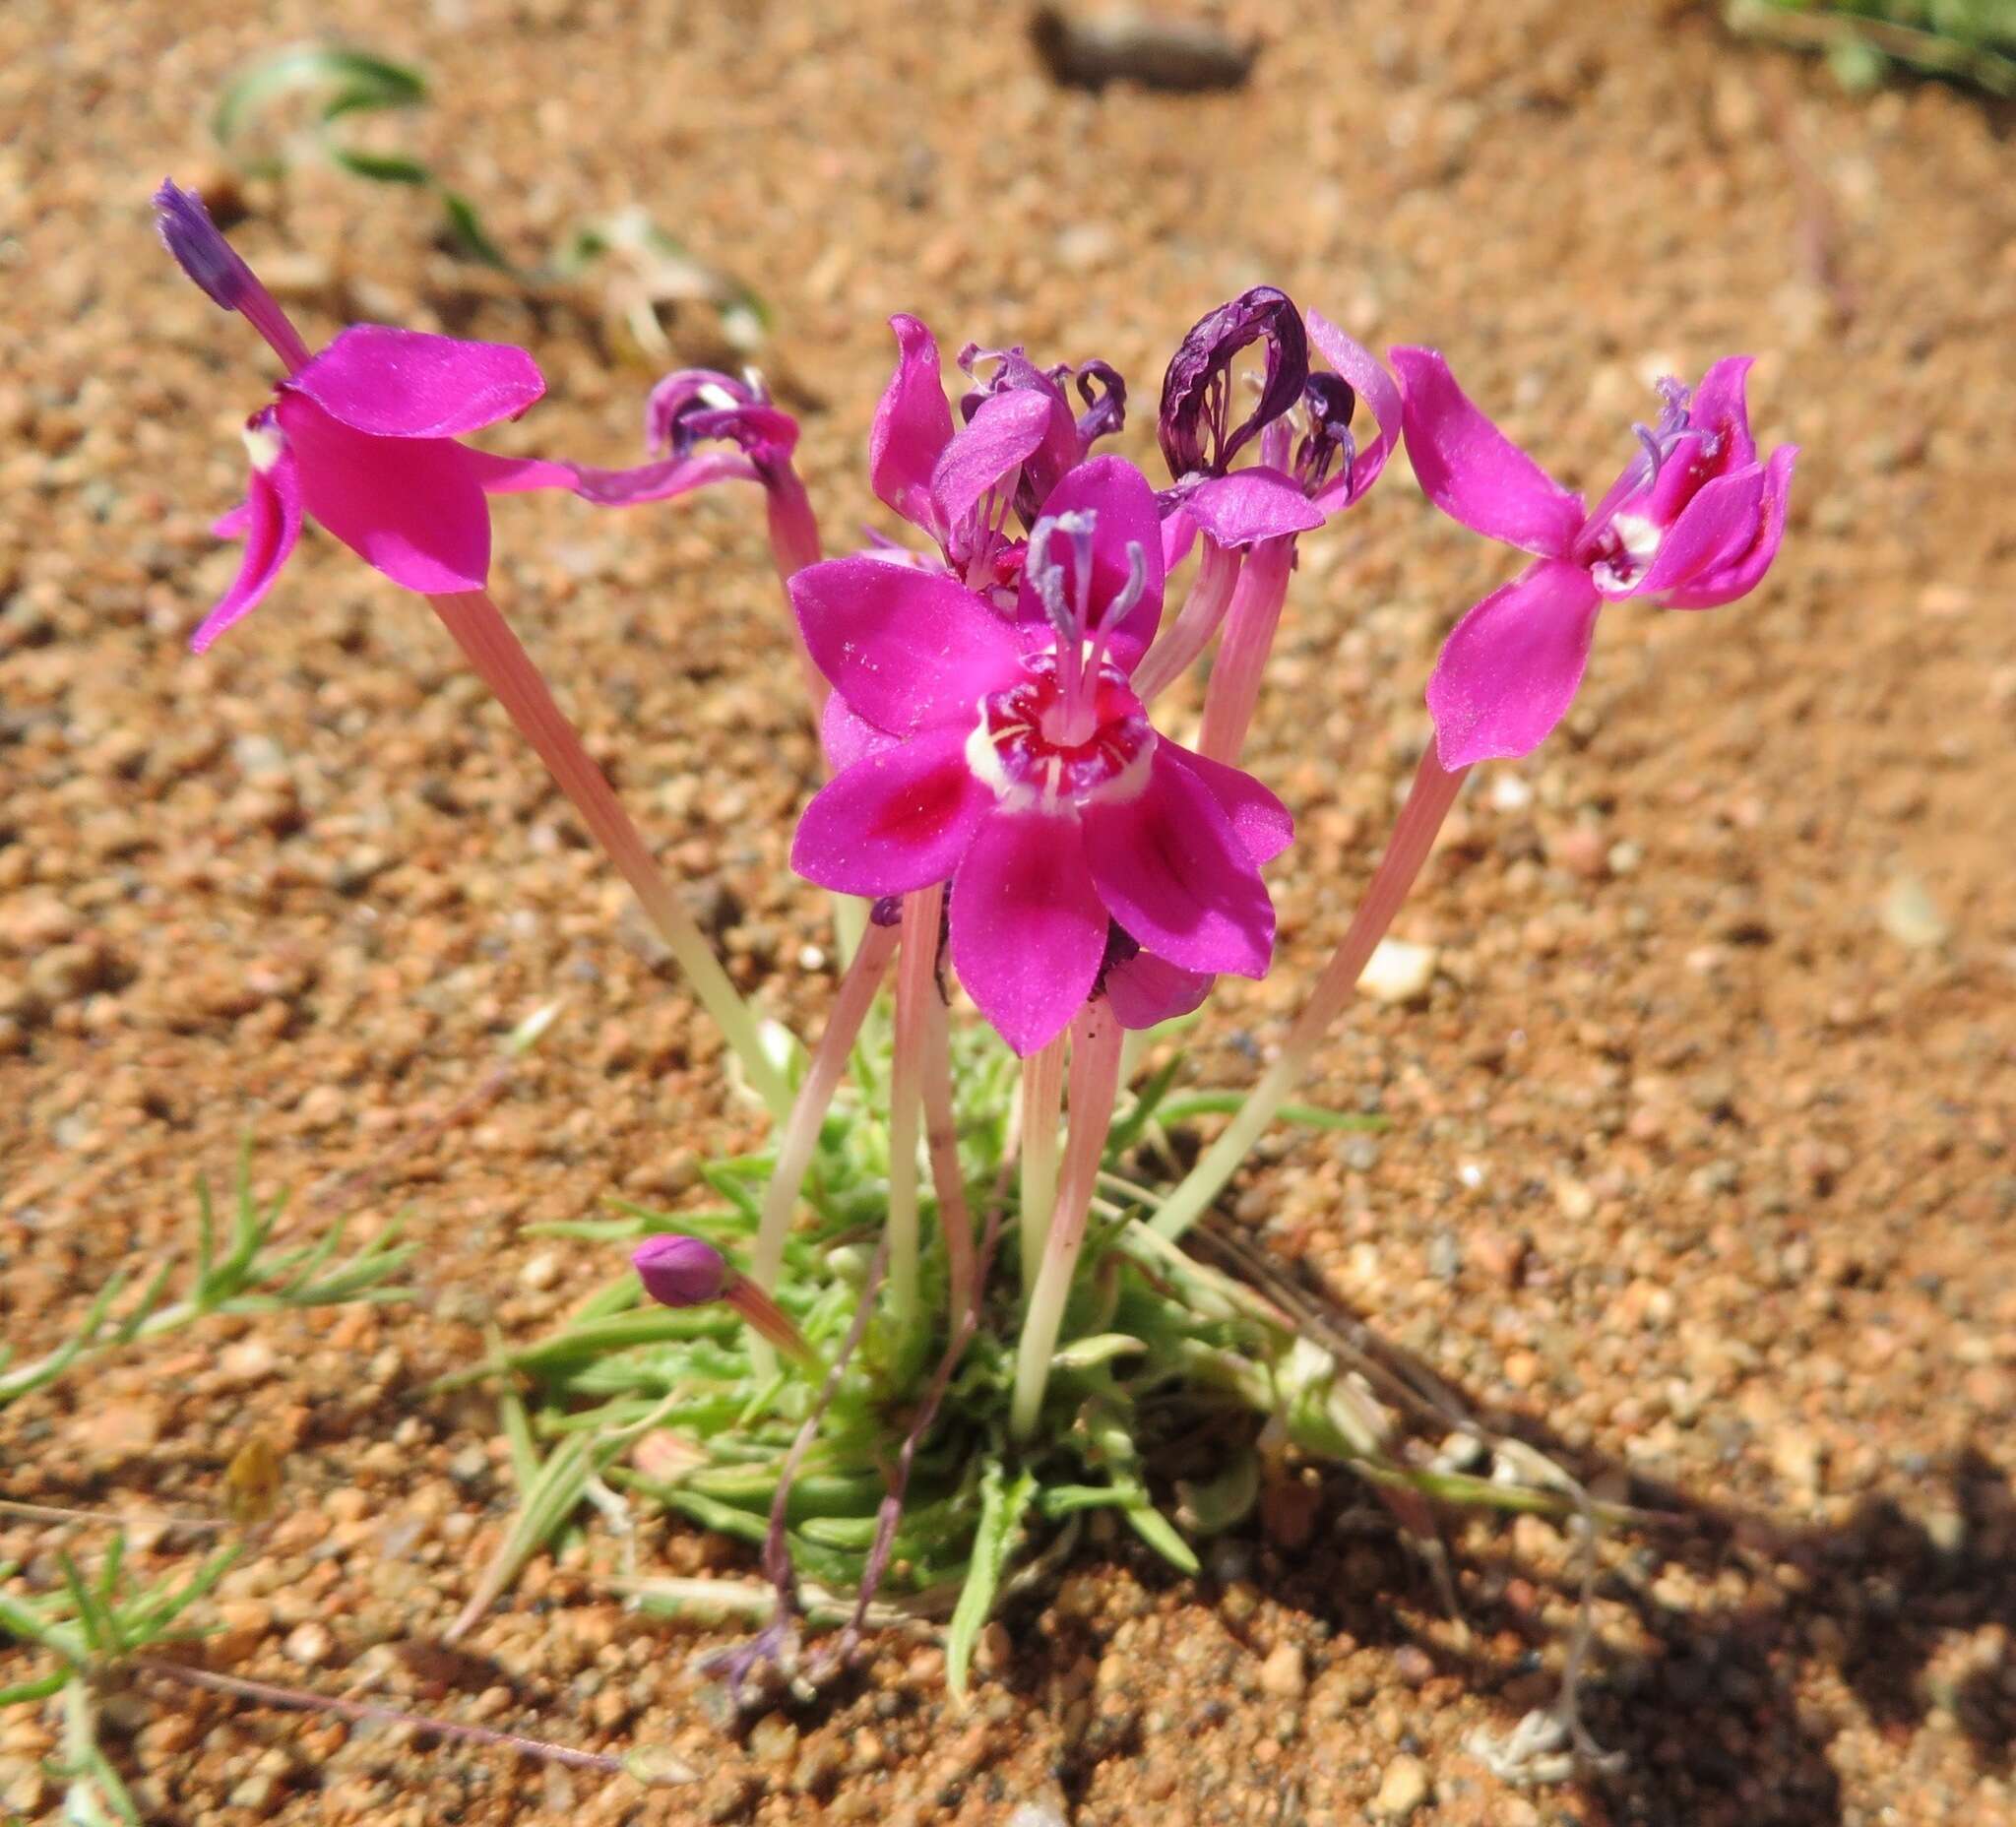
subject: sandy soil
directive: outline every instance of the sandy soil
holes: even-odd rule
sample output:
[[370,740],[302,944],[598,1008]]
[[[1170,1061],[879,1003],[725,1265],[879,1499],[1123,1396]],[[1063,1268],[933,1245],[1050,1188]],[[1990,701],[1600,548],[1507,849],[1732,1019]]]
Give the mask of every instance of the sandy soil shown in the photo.
[[[423,1245],[416,1311],[208,1326],[0,1417],[5,1492],[41,1502],[212,1511],[230,1453],[256,1431],[286,1451],[287,1512],[227,1587],[211,1664],[600,1746],[667,1745],[697,1780],[658,1794],[151,1687],[114,1707],[114,1750],[163,1821],[1001,1821],[1025,1801],[1088,1822],[1815,1824],[2014,1820],[2016,1272],[2013,537],[2016,220],[2005,113],[1932,86],[1851,101],[1815,66],[1729,46],[1704,10],[1411,0],[1250,8],[1266,46],[1243,93],[1192,98],[1052,88],[1008,8],[459,0],[257,8],[16,2],[0,13],[0,1325],[23,1352],[53,1345],[108,1271],[180,1241],[198,1173],[224,1180],[248,1132],[261,1186],[311,1189],[416,1133],[484,1079],[503,1030],[557,993],[564,1023],[478,1118],[407,1156],[363,1216],[406,1210]],[[702,1637],[635,1622],[597,1595],[587,1561],[537,1565],[460,1657],[430,1649],[510,1504],[492,1407],[424,1391],[497,1326],[529,1335],[608,1271],[605,1258],[521,1236],[620,1191],[677,1204],[699,1154],[754,1139],[718,1102],[714,1048],[608,876],[423,611],[315,536],[269,606],[200,662],[180,644],[234,563],[204,531],[238,488],[237,422],[261,396],[262,352],[175,276],[151,242],[144,200],[162,171],[201,172],[203,108],[242,58],[328,26],[429,67],[441,99],[407,132],[531,252],[591,211],[636,200],[767,293],[808,412],[805,470],[834,538],[869,512],[860,449],[897,306],[965,338],[1117,363],[1148,408],[1172,339],[1210,303],[1270,278],[1370,341],[1428,340],[1563,477],[1605,479],[1656,374],[1753,347],[1759,435],[1805,446],[1785,557],[1755,599],[1710,617],[1611,611],[1573,723],[1533,762],[1480,780],[1400,930],[1441,948],[1425,1007],[1358,1010],[1313,1092],[1390,1115],[1385,1137],[1283,1140],[1240,1185],[1238,1221],[1479,1402],[1680,1520],[1606,1556],[1590,1722],[1620,1769],[1522,1794],[1465,1746],[1548,1698],[1572,1600],[1562,1537],[1543,1522],[1451,1521],[1468,1648],[1416,1564],[1336,1486],[1309,1544],[1228,1543],[1193,1588],[1110,1541],[991,1638],[976,1704],[948,1710],[933,1651],[892,1639],[827,1703],[724,1733],[686,1665]],[[754,498],[616,515],[530,499],[501,512],[495,587],[666,855],[691,874],[739,975],[779,1011],[806,1019],[827,993],[818,899],[784,873],[788,824],[812,778]],[[1302,821],[1279,890],[1288,943],[1273,981],[1222,999],[1195,1075],[1236,1083],[1343,924],[1425,730],[1419,689],[1440,634],[1507,566],[1427,509],[1401,472],[1306,557],[1253,756]],[[643,388],[566,309],[533,312],[429,252],[423,204],[307,173],[240,236],[249,253],[336,263],[296,303],[313,337],[357,314],[532,343],[553,398],[508,444],[623,459]],[[0,1718],[0,1814],[42,1811],[51,1721]],[[648,1562],[686,1571],[733,1558],[685,1529],[650,1529]],[[0,1552],[47,1573],[50,1531],[2,1527]],[[1923,891],[1945,932],[1896,919],[1899,883]]]

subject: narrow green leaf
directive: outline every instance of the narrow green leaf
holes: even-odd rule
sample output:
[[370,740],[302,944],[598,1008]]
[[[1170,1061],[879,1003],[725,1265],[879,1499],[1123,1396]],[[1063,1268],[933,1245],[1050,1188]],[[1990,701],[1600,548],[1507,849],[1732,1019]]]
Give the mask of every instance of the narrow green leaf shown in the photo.
[[948,1628],[946,1647],[948,1687],[956,1696],[966,1693],[973,1649],[993,1606],[1025,1513],[1039,1488],[1034,1474],[1024,1470],[1009,1480],[999,1461],[989,1458],[980,1481],[981,1513],[976,1533],[969,1571]]

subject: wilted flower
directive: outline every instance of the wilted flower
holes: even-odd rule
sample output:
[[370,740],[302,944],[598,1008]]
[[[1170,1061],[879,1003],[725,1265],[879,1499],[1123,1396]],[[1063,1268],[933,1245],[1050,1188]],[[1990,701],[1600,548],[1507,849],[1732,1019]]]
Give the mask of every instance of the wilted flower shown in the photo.
[[941,574],[857,555],[810,568],[791,589],[809,650],[861,729],[852,760],[811,802],[795,835],[793,867],[829,889],[873,896],[900,894],[950,878],[952,962],[976,1004],[1018,1052],[1029,1053],[1058,1034],[1097,987],[1114,921],[1144,952],[1182,972],[1263,976],[1271,958],[1275,915],[1257,868],[1289,844],[1292,823],[1278,800],[1250,777],[1193,754],[1155,732],[1129,681],[1161,619],[1164,584],[1158,506],[1145,477],[1122,460],[1105,456],[1074,467],[1049,494],[1019,559],[1012,607]]
[[277,302],[216,228],[199,197],[165,181],[154,199],[162,239],[185,273],[220,307],[246,315],[288,369],[270,405],[251,414],[243,435],[251,467],[247,501],[216,525],[220,536],[246,538],[239,576],[192,638],[199,653],[263,598],[293,550],[305,519],[312,519],[397,584],[430,597],[480,590],[487,579],[490,543],[487,494],[559,486],[604,506],[665,498],[734,472],[757,475],[757,458],[742,450],[692,456],[686,449],[633,470],[609,471],[537,458],[506,459],[459,443],[466,433],[521,415],[541,397],[545,385],[531,355],[515,346],[448,338],[380,325],[352,325],[312,355]]
[[[1184,337],[1166,373],[1157,432],[1174,485],[1163,499],[1171,516],[1166,548],[1173,559],[1198,528],[1221,546],[1241,548],[1309,531],[1362,497],[1376,479],[1399,435],[1399,391],[1372,355],[1316,311],[1303,315],[1280,289],[1260,285],[1207,314]],[[1264,365],[1253,407],[1233,423],[1231,365],[1240,352],[1256,342],[1263,346]],[[1357,452],[1349,427],[1359,397],[1373,410],[1379,433],[1365,452]],[[1311,369],[1308,350],[1311,341],[1332,369]],[[1232,460],[1250,444],[1257,462],[1235,469]]]
[[1474,606],[1449,635],[1426,691],[1444,768],[1531,752],[1565,715],[1581,680],[1603,601],[1641,597],[1667,608],[1708,608],[1741,598],[1761,580],[1781,544],[1796,448],[1786,444],[1760,464],[1745,413],[1745,378],[1753,358],[1735,355],[1715,363],[1692,394],[1675,380],[1662,384],[1666,407],[1656,427],[1636,427],[1643,448],[1594,509],[1554,481],[1468,400],[1438,351],[1403,346],[1390,354],[1403,384],[1405,435],[1413,468],[1430,501],[1461,524],[1537,556],[1538,563]]

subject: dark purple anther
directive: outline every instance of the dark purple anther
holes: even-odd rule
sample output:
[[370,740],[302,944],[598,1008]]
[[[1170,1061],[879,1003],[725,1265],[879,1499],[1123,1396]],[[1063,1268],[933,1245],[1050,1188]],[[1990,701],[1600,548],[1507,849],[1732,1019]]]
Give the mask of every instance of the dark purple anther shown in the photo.
[[1120,374],[1104,361],[1095,358],[1082,364],[1076,371],[1075,386],[1086,409],[1077,418],[1077,429],[1081,447],[1087,450],[1102,437],[1119,434],[1125,422],[1126,385]]
[[158,231],[165,246],[185,274],[219,306],[227,310],[237,310],[256,282],[249,268],[216,226],[200,197],[165,179],[153,198]]
[[1325,484],[1333,468],[1341,462],[1347,487],[1355,456],[1355,447],[1349,428],[1357,402],[1354,389],[1335,373],[1319,369],[1311,372],[1304,387],[1303,406],[1307,428],[1294,453],[1293,472],[1305,495],[1312,495]]
[[[1309,372],[1307,339],[1300,314],[1287,294],[1269,285],[1252,288],[1202,318],[1183,339],[1166,373],[1160,407],[1158,437],[1173,480],[1179,482],[1194,474],[1224,474],[1242,446],[1300,401]],[[1257,341],[1266,343],[1266,363],[1257,407],[1234,427],[1230,425],[1231,364],[1240,351]]]
[[870,924],[886,929],[893,929],[901,926],[902,897],[898,895],[885,895],[871,901],[869,913]]

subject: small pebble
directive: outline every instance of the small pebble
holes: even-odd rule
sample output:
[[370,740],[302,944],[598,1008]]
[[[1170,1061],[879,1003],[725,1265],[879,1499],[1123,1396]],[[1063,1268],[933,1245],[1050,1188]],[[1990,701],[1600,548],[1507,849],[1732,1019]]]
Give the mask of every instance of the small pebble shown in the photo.
[[1373,1812],[1384,1821],[1406,1822],[1428,1797],[1429,1785],[1426,1771],[1420,1759],[1402,1754],[1388,1763],[1372,1806]]
[[1284,1642],[1276,1647],[1263,1662],[1259,1674],[1259,1682],[1263,1691],[1276,1698],[1296,1699],[1302,1695],[1307,1685],[1303,1652],[1294,1642]]
[[1383,1003],[1396,1006],[1418,1002],[1427,996],[1440,959],[1437,947],[1389,938],[1379,942],[1358,980],[1357,989]]

